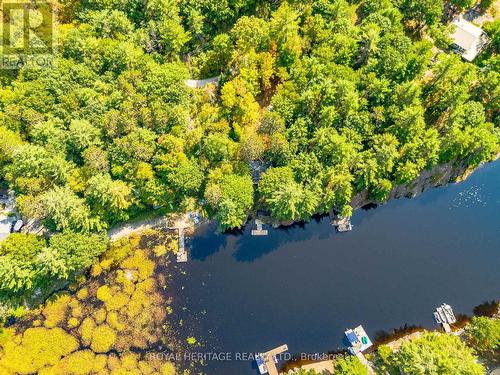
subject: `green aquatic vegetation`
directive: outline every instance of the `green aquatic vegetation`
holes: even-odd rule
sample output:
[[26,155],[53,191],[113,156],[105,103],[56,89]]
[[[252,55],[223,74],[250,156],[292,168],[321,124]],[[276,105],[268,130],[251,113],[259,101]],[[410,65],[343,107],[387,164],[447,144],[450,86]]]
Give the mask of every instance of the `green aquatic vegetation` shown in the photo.
[[71,329],[77,327],[79,324],[79,320],[77,318],[71,317],[73,318],[68,319],[67,325],[69,329]]
[[52,367],[39,372],[40,375],[64,375],[68,374],[79,375],[83,375],[98,371],[104,368],[102,361],[96,361],[96,355],[90,350],[79,350],[81,351],[76,351],[63,358],[59,363]]
[[152,275],[154,271],[155,265],[153,261],[148,258],[144,250],[136,250],[133,255],[125,259],[121,264],[121,269],[137,270],[139,275],[139,280],[144,280]]
[[122,323],[120,322],[120,318],[116,312],[110,312],[107,316],[106,322],[115,330],[119,332],[124,330],[126,326]]
[[82,322],[79,333],[80,334],[80,338],[84,346],[90,346],[91,340],[92,342],[93,333],[95,329],[96,325],[94,320],[90,317],[86,317]]
[[49,328],[53,328],[63,321],[66,317],[68,313],[69,309],[69,302],[71,301],[71,297],[66,294],[62,294],[64,295],[57,296],[49,301],[43,309],[41,313],[45,316],[44,325]]
[[116,331],[107,325],[100,325],[93,331],[91,343],[90,348],[96,353],[105,353],[109,351],[113,346],[116,340]]
[[78,300],[72,299],[69,305],[71,309],[70,314],[71,312],[71,316],[75,318],[79,318],[82,317],[83,313],[83,309],[81,305]]
[[122,292],[117,291],[117,292],[112,294],[110,298],[106,301],[105,302],[106,309],[109,311],[118,310],[123,307],[126,306],[129,301],[130,297],[126,294]]
[[117,273],[116,281],[121,284],[121,290],[128,295],[131,295],[135,289],[135,283],[137,282],[137,278],[138,278],[137,272],[129,270],[124,271],[122,270],[118,270]]
[[170,243],[169,241],[168,250],[174,252],[172,253],[177,254],[178,248],[179,248],[178,243],[178,239],[173,239]]
[[154,247],[153,251],[156,256],[161,256],[166,254],[169,249],[166,249],[168,248],[164,245],[162,244]]
[[175,365],[152,357],[132,353],[130,348],[141,348],[145,350],[153,344],[170,339],[174,343],[179,340],[172,336],[164,337],[163,325],[168,325],[166,309],[170,309],[161,293],[166,281],[165,277],[155,275],[155,253],[152,246],[151,250],[140,248],[140,236],[131,240],[121,241],[119,248],[114,245],[111,254],[105,254],[99,263],[112,259],[114,266],[97,278],[86,281],[70,293],[62,293],[53,297],[43,306],[23,317],[17,325],[2,331],[0,343],[0,374],[25,374],[38,373],[43,375],[68,374],[82,375],[99,373],[106,374],[176,374]]
[[129,237],[123,238],[118,240],[111,243],[108,250],[106,252],[101,258],[99,263],[93,265],[92,270],[92,275],[96,276],[100,275],[103,271],[111,269],[111,267],[116,266],[135,248],[139,245],[140,237],[134,234]]
[[102,308],[98,309],[97,309],[93,315],[94,318],[96,323],[99,324],[103,323],[106,319],[107,315],[106,309]]
[[88,297],[88,293],[89,293],[88,289],[84,287],[85,288],[81,288],[76,294],[76,297],[80,300],[84,300]]
[[9,373],[17,373],[26,374],[35,373],[45,367],[57,364],[61,358],[69,354],[78,348],[78,342],[76,338],[59,327],[51,328],[36,327],[27,329],[20,335],[13,335],[11,339],[3,344],[0,359],[0,369],[4,369]]
[[106,285],[102,285],[97,291],[97,298],[102,301],[105,302],[111,299],[112,298],[111,289]]

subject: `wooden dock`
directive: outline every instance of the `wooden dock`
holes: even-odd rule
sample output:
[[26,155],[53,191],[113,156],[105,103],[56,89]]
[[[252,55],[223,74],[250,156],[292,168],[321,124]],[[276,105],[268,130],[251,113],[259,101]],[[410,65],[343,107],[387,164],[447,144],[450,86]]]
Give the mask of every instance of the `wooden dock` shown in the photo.
[[257,219],[255,219],[255,223],[257,228],[251,231],[251,235],[254,236],[263,236],[268,235],[268,230],[263,229],[262,226],[263,224],[261,220]]
[[345,217],[339,216],[331,211],[330,213],[331,223],[334,227],[335,226],[338,232],[344,232],[351,231],[353,227],[351,222],[350,217]]
[[179,227],[178,230],[178,247],[177,258],[177,262],[187,262],[188,260],[188,255],[186,250],[185,245],[184,227]]
[[351,218],[345,217],[343,218],[339,218],[337,225],[336,225],[338,233],[339,232],[344,232],[351,231],[352,229],[352,225],[350,219]]
[[261,355],[263,359],[269,375],[279,375],[279,373],[275,362],[274,357],[284,352],[288,351],[288,346],[285,344],[266,352],[261,354]]

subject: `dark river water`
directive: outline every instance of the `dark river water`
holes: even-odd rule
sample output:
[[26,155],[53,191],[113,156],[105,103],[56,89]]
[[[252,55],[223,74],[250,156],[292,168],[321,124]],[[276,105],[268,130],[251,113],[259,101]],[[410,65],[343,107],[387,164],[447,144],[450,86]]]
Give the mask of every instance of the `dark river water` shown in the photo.
[[470,314],[475,306],[500,297],[500,161],[479,168],[466,182],[428,190],[417,198],[395,200],[371,210],[357,210],[352,217],[353,232],[337,234],[326,218],[288,229],[270,229],[267,237],[250,236],[251,225],[240,235],[216,234],[214,225],[201,226],[190,242],[191,260],[179,268],[186,273],[175,281],[177,291],[176,304],[184,308],[183,321],[185,329],[203,342],[203,347],[193,346],[193,352],[228,352],[233,361],[209,360],[203,370],[210,375],[257,374],[255,364],[244,354],[268,350],[286,342],[290,353],[322,353],[341,347],[344,329],[362,324],[372,339],[377,331],[397,328],[407,324],[435,328],[432,313],[434,308],[445,301],[458,313]]

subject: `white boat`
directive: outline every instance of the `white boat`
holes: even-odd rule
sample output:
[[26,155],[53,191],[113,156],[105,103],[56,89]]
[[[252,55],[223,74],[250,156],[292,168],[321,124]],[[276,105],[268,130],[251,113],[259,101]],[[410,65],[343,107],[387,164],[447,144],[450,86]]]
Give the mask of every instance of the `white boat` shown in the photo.
[[436,310],[433,314],[435,319],[438,324],[444,324],[442,323],[452,324],[456,322],[456,318],[450,305],[446,304],[443,303],[440,307],[436,308]]
[[442,322],[438,313],[436,312],[434,312],[433,315],[435,320],[437,324],[441,324]]

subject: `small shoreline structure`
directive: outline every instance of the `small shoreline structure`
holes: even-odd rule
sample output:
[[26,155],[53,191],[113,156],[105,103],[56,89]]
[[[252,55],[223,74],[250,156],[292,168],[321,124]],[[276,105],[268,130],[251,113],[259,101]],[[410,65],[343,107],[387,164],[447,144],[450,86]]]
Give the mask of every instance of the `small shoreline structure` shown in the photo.
[[370,348],[373,344],[362,325],[360,325],[353,329],[347,329],[344,333],[346,340],[348,344],[348,350],[350,354],[356,356],[360,361],[367,369],[369,374],[375,374],[369,362],[364,355],[363,352]]
[[279,375],[278,369],[277,369],[276,365],[278,362],[277,355],[288,351],[288,346],[285,344],[264,353],[260,353],[256,355],[256,361],[260,374]]
[[437,307],[433,315],[436,323],[441,324],[442,328],[447,334],[452,332],[451,328],[451,324],[453,324],[457,321],[453,311],[450,305],[443,303],[441,306]]
[[352,230],[353,226],[351,222],[350,217],[343,217],[336,214],[330,215],[331,219],[331,222],[332,226],[336,227],[337,232],[341,233],[343,232],[347,232]]
[[193,229],[195,225],[199,224],[201,220],[201,217],[199,213],[188,212],[176,220],[174,221],[173,225],[167,227],[167,229],[176,230],[178,231],[178,248],[176,256],[177,263],[184,263],[188,261],[188,252],[186,246],[185,232],[190,229]]
[[179,263],[188,261],[188,255],[185,246],[184,228],[180,227],[179,229],[178,227],[178,245],[177,258],[177,262]]
[[178,237],[178,245],[176,261],[180,263],[188,262],[188,250],[186,246],[186,238],[202,220],[201,216],[199,212],[186,212],[188,213],[174,215],[162,216],[144,219],[134,222],[130,222],[125,225],[121,225],[108,231],[108,237],[113,241],[126,237],[134,233],[143,232],[149,230],[173,230],[177,231]]
[[463,14],[454,17],[451,23],[454,27],[454,31],[450,36],[453,41],[451,49],[460,55],[467,61],[472,62],[481,51],[489,44],[490,40],[485,32],[481,28],[466,20]]
[[263,229],[263,222],[259,219],[255,219],[256,229],[254,229],[251,231],[251,235],[254,236],[264,236],[268,235],[268,230]]

